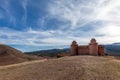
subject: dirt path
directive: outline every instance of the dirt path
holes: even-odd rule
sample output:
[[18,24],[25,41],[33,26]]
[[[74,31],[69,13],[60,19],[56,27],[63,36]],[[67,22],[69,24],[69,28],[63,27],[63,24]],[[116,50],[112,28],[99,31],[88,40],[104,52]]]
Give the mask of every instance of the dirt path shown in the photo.
[[48,59],[44,59],[42,60],[37,60],[26,62],[15,64],[10,65],[0,66],[0,69],[3,69],[12,67],[16,67],[26,65],[35,63],[44,62]]

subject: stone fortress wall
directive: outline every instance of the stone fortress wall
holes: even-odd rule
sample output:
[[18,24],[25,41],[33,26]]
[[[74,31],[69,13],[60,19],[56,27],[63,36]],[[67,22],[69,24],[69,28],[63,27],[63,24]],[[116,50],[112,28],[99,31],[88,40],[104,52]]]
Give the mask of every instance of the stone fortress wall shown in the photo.
[[77,42],[75,41],[72,42],[71,47],[71,55],[101,55],[101,56],[105,55],[105,53],[104,46],[102,45],[98,45],[98,44],[94,38],[92,38],[89,44],[89,45],[78,46]]

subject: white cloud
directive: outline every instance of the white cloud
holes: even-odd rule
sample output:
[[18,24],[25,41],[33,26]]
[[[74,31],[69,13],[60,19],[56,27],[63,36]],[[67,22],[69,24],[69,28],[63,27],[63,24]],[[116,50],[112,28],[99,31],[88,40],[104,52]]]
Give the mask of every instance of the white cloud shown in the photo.
[[[55,0],[51,2],[48,9],[49,11],[50,16],[51,16],[59,20],[64,21],[69,21],[70,26],[68,30],[67,31],[71,32],[71,37],[74,37],[74,32],[71,31],[73,30],[71,29],[75,29],[73,31],[75,31],[80,35],[79,33],[83,34],[82,35],[78,37],[80,37],[84,39],[85,41],[87,37],[94,37],[101,41],[99,42],[104,44],[116,42],[120,41],[120,32],[119,34],[120,26],[120,21],[119,23],[120,17],[120,0],[85,0],[87,1],[83,0]],[[89,29],[89,26],[92,26],[93,29],[86,31],[82,31],[83,28]],[[102,24],[98,24],[94,25],[95,21],[96,22],[100,22]],[[95,36],[97,35],[103,35],[101,36]],[[84,35],[84,37],[81,36]],[[82,40],[81,44],[83,42]],[[66,27],[68,26],[63,26]],[[94,23],[92,23],[93,21]],[[90,25],[87,25],[88,24]],[[81,30],[78,30],[79,29]]]
[[52,36],[51,31],[39,31],[41,30],[38,31],[34,30],[30,27],[28,31],[28,33],[32,34],[36,34],[36,35],[48,37]]
[[[87,0],[87,1],[79,0],[73,1],[75,0],[54,0],[53,3],[52,3],[49,5],[49,9],[48,9],[51,16],[52,16],[63,21],[69,21],[71,24],[71,28],[80,27],[84,26],[84,25],[89,23],[90,22],[95,20],[96,12],[96,8],[98,4],[99,4],[101,3],[96,3],[96,1],[94,0]],[[83,1],[83,3],[81,2]]]
[[100,20],[111,22],[116,24],[116,21],[118,23],[119,18],[120,20],[120,0],[115,0],[117,1],[112,0],[109,0],[109,1],[106,5],[100,6],[98,10],[96,11],[100,13],[97,15],[97,19]]
[[[95,37],[98,41],[99,43],[104,44],[116,42],[120,42],[120,32],[119,34],[120,26],[120,21],[119,23],[120,17],[120,0],[51,0],[51,3],[49,3],[48,8],[49,15],[46,17],[47,16],[43,16],[43,19],[38,19],[40,20],[38,22],[42,21],[40,26],[42,26],[42,27],[47,24],[46,19],[46,18],[50,20],[50,18],[54,18],[59,20],[65,22],[63,25],[55,26],[57,27],[61,27],[57,30],[49,30],[49,29],[45,31],[43,30],[34,30],[31,28],[25,31],[18,31],[7,28],[1,28],[0,31],[0,43],[7,44],[11,44],[28,45],[41,46],[45,46],[66,45],[70,45],[70,43],[74,40],[75,40],[80,44],[88,44],[90,39],[93,37]],[[25,13],[23,19],[25,21],[26,21],[27,15],[27,0],[24,0],[22,6],[24,9]],[[10,5],[6,4],[7,6],[3,8],[5,9],[7,13],[10,13],[9,9],[8,11],[8,6]],[[5,35],[9,38],[5,39],[1,38],[1,36],[4,36]],[[11,17],[9,18],[13,18],[13,23],[14,21],[14,17],[10,14]],[[101,36],[95,36],[97,35],[103,35]]]
[[120,36],[120,32],[119,34],[120,30],[120,27],[115,25],[114,25],[110,24],[112,25],[107,25],[101,28],[96,32],[100,32],[98,33],[103,34],[106,36],[110,36],[112,37],[116,36]]
[[27,12],[28,0],[23,0],[22,2],[22,6],[24,10],[24,14],[22,18],[24,25],[26,25],[27,16]]
[[[1,28],[0,31],[0,43],[5,44],[12,44],[23,45],[27,45],[42,46],[47,46],[54,45],[52,46],[57,45],[61,45],[65,44],[67,41],[68,40],[64,41],[64,39],[60,38],[62,39],[57,39],[56,36],[52,35],[58,33],[55,31],[37,31],[30,28],[29,30],[25,31],[18,31],[7,28],[3,27],[5,28]],[[5,37],[5,38],[2,37],[6,36]],[[63,44],[61,44],[62,42]]]
[[[5,28],[1,28],[0,31],[0,43],[5,44],[12,45],[10,44],[25,45],[40,46],[56,46],[67,45],[71,45],[69,44],[73,41],[71,40],[75,40],[79,41],[78,43],[82,42],[83,43],[89,42],[87,40],[91,39],[89,38],[90,39],[86,38],[87,39],[80,37],[76,37],[70,36],[73,34],[69,35],[67,35],[71,33],[67,32],[64,32],[64,33],[61,31],[38,31],[34,30],[31,28],[26,31],[20,31],[14,30],[7,28],[3,27]],[[2,36],[5,36],[5,38],[2,38]]]

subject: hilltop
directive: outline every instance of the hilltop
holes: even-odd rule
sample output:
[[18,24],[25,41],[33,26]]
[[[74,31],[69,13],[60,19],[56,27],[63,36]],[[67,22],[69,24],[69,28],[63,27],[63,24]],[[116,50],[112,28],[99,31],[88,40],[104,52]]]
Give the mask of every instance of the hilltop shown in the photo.
[[0,44],[0,65],[5,65],[18,63],[32,60],[40,59],[40,56],[39,58],[35,56],[32,56],[24,54],[20,51],[16,49],[6,45],[2,44]]
[[28,62],[17,64],[6,66],[4,66],[0,67],[0,80],[19,80],[119,80],[120,78],[120,62],[117,58],[113,57],[105,56],[73,56],[69,57],[64,57],[56,59],[40,60],[39,60]]

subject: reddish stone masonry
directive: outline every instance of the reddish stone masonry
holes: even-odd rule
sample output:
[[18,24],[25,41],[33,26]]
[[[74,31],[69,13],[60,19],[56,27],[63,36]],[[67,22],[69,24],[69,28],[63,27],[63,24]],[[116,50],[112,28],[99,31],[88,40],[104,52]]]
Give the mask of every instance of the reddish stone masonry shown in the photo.
[[99,55],[104,56],[105,54],[104,46],[102,45],[98,45],[98,44],[94,38],[92,38],[89,44],[90,45],[78,46],[78,45],[76,41],[73,41],[71,45],[71,55]]

